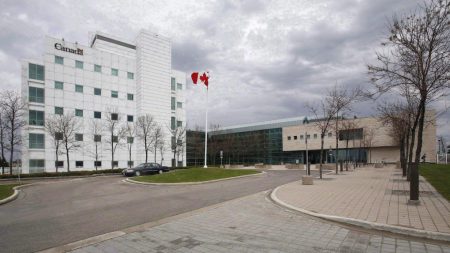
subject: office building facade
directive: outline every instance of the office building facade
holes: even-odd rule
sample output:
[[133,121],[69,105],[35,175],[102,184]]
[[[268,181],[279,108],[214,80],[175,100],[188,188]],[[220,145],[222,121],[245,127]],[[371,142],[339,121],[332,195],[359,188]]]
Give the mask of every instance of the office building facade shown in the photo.
[[[70,152],[70,169],[77,170],[109,169],[113,166],[119,169],[145,162],[144,144],[136,135],[120,136],[112,136],[107,126],[109,120],[115,121],[118,127],[135,126],[137,119],[144,115],[151,115],[156,123],[163,129],[166,148],[162,152],[151,150],[148,161],[153,162],[156,151],[156,161],[168,166],[172,165],[171,130],[186,125],[184,90],[186,86],[186,74],[172,69],[171,42],[169,38],[143,30],[137,36],[133,42],[124,39],[98,32],[91,39],[88,46],[46,36],[43,60],[23,60],[22,65],[22,96],[27,103],[27,109],[24,117],[27,123],[22,133],[23,138],[22,153],[22,167],[24,173],[54,172],[58,166],[59,171],[66,171],[66,155],[58,154],[58,165],[56,161],[55,145],[45,128],[46,119],[60,115],[74,115],[80,126],[76,131],[75,138],[77,148]],[[111,141],[118,144],[114,153],[114,162],[111,153]],[[93,133],[93,127],[95,123],[101,126],[101,132]],[[131,143],[131,160],[128,147]],[[95,145],[99,149],[95,157]]]

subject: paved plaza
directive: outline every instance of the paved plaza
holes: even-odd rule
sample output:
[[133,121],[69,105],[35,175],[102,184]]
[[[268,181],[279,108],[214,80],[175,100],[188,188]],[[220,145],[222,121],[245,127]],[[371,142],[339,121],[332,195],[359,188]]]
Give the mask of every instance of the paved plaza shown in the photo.
[[287,204],[316,213],[352,218],[372,222],[435,232],[450,233],[450,203],[437,192],[424,178],[420,176],[420,205],[408,205],[409,193],[409,183],[402,177],[401,170],[391,165],[382,168],[366,167],[358,168],[354,171],[349,171],[339,175],[331,174],[326,175],[324,180],[315,180],[313,185],[303,185],[299,182],[293,182],[278,188],[276,193],[278,198]]
[[140,231],[127,234],[108,240],[74,250],[73,253],[116,252],[256,252],[381,252],[450,252],[450,247],[434,243],[384,236],[374,231],[356,230],[309,217],[280,208],[266,198],[266,193],[260,193],[234,200],[204,211],[196,212],[191,216],[186,217]]

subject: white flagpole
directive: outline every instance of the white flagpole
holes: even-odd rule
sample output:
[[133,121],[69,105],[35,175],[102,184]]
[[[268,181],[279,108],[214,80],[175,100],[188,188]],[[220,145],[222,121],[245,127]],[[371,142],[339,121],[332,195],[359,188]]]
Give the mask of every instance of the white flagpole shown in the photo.
[[204,164],[204,168],[207,168],[207,140],[208,124],[208,86],[207,86],[206,103],[206,108],[205,125],[205,149]]

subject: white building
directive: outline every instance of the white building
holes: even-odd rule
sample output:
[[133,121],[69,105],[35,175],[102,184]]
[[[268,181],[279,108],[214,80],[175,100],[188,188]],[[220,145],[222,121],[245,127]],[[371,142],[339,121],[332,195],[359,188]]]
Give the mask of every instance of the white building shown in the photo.
[[[55,149],[50,135],[45,131],[44,124],[46,118],[55,114],[75,114],[81,122],[82,126],[76,137],[81,147],[70,154],[70,170],[91,170],[95,168],[94,135],[91,128],[93,120],[104,125],[112,112],[117,113],[119,125],[133,124],[140,115],[151,114],[165,132],[166,150],[162,158],[158,151],[156,161],[171,167],[173,155],[171,148],[171,135],[170,130],[178,126],[184,127],[186,123],[184,90],[186,86],[186,73],[173,70],[171,64],[171,40],[165,37],[146,31],[141,31],[133,42],[98,32],[93,37],[88,46],[46,36],[44,56],[42,60],[25,60],[22,64],[22,96],[28,103],[28,109],[25,116],[28,123],[23,132],[22,164],[24,173],[47,172],[55,172]],[[96,137],[100,148],[98,161],[99,169],[111,169],[111,152],[106,143],[110,134],[104,128],[101,137]],[[114,156],[115,166],[119,168],[128,167],[129,157],[126,138],[120,141]],[[136,165],[145,161],[145,154],[142,142],[136,136],[133,141],[131,163]],[[58,171],[65,171],[67,166],[65,155],[59,155]],[[149,162],[153,162],[155,153],[149,152]],[[184,153],[178,157],[186,157]]]

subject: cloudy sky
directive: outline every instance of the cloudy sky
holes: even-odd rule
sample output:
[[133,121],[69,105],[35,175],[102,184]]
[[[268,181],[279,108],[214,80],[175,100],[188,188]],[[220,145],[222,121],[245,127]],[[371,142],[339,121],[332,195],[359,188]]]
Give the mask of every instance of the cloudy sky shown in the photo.
[[[401,13],[416,8],[417,0],[337,0],[230,1],[226,0],[204,1],[85,0],[73,1],[1,0],[0,8],[0,88],[20,88],[20,58],[40,58],[44,49],[43,42],[44,36],[63,37],[67,40],[87,44],[89,32],[100,31],[133,40],[140,29],[148,29],[171,38],[173,45],[173,68],[189,73],[194,70],[210,69],[212,77],[210,92],[209,121],[224,126],[306,115],[305,103],[318,100],[336,83],[350,87],[358,86],[369,87],[366,65],[374,62],[375,53],[382,39],[386,37],[386,24],[394,12]],[[203,125],[205,99],[201,89],[188,85],[187,113],[189,126]],[[376,104],[366,102],[356,105],[352,115],[374,115]],[[439,122],[438,134],[450,133],[448,111]],[[447,102],[442,102],[438,107],[442,108]]]

